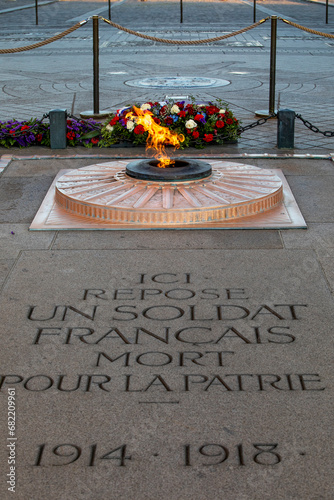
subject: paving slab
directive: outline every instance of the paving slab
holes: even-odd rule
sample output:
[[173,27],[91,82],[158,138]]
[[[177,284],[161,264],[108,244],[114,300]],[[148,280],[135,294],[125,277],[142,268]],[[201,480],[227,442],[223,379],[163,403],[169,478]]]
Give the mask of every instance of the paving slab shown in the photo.
[[22,249],[41,249],[45,250],[49,248],[53,241],[55,234],[54,232],[40,232],[35,235],[28,231],[29,224],[7,223],[9,224],[2,223],[0,226],[0,258],[16,258]]
[[[0,308],[2,340],[0,387],[2,394],[0,461],[6,473],[14,475],[7,460],[15,453],[15,490],[18,500],[49,498],[103,500],[112,497],[126,500],[163,499],[226,500],[317,498],[331,499],[333,495],[331,464],[333,457],[331,421],[333,410],[333,342],[331,334],[333,317],[332,224],[323,222],[332,206],[328,187],[333,179],[331,160],[245,158],[240,161],[268,168],[283,168],[304,214],[309,216],[314,183],[319,222],[312,222],[310,230],[266,231],[117,231],[112,234],[98,231],[28,232],[28,227],[54,177],[62,168],[76,168],[101,161],[95,157],[69,158],[64,151],[57,157],[11,159],[0,178],[2,212],[1,217]],[[14,397],[17,409],[15,436],[9,436],[7,396]],[[3,499],[12,498],[4,475],[0,486]]]
[[108,234],[102,231],[96,233],[96,231],[59,231],[54,241],[52,248],[56,250],[99,249],[157,249],[176,248],[180,250],[187,249],[235,249],[242,248],[246,249],[257,248],[282,248],[283,245],[278,231],[264,230],[253,230],[243,233],[238,230],[230,230],[226,232],[211,230],[197,230],[192,230],[191,238],[188,231],[178,230],[174,238],[167,231],[159,230],[145,234],[141,231],[118,231],[112,234]]
[[315,249],[334,248],[334,224],[332,223],[309,223],[308,226],[307,231],[302,232],[297,230],[282,231],[281,235],[285,248],[294,249],[292,248],[309,249]]
[[15,261],[13,258],[3,258],[3,256],[1,252],[0,259],[0,286],[2,286],[2,285],[9,274],[13,265],[14,265]]
[[[303,158],[245,158],[239,161],[261,167],[282,169],[309,227],[305,230],[257,231],[104,231],[29,232],[29,226],[56,174],[62,169],[78,168],[111,158],[145,157],[143,148],[92,150],[80,148],[52,151],[46,148],[0,150],[0,154],[27,158],[0,158],[0,201],[0,321],[1,325],[0,420],[0,498],[24,500],[158,500],[330,500],[334,499],[333,474],[333,256],[333,139],[307,130],[300,120],[296,121],[295,150],[279,151],[276,146],[276,121],[245,131],[237,145],[185,152],[192,157],[246,153],[321,153],[327,159]],[[211,46],[169,47],[144,41],[100,23],[100,108],[116,109],[122,103],[164,99],[170,90],[131,88],[126,82],[158,75],[206,76],[231,80],[227,87],[190,92],[199,100],[225,99],[244,125],[254,121],[254,111],[268,104],[269,81],[270,22],[257,29]],[[92,105],[92,26],[88,24],[70,36],[31,52],[2,56],[1,119],[39,117],[55,107],[66,108],[76,114]],[[279,23],[276,93],[281,108],[291,108],[323,130],[333,129],[331,41]],[[152,35],[200,39],[206,31],[210,37],[252,24],[253,1],[184,2],[184,25],[179,25],[179,2],[127,1],[112,4],[112,20]],[[16,47],[42,40],[69,27],[75,18],[103,9],[101,2],[58,2],[39,8],[40,25],[36,28],[33,9],[2,14],[1,48]],[[321,31],[333,32],[332,7],[328,26],[324,22],[324,6],[297,0],[257,1],[257,18],[277,14]],[[0,9],[23,4],[0,0]]]
[[[332,298],[322,269],[313,251],[263,250],[130,250],[29,251],[23,252],[3,290],[0,308],[6,339],[2,367],[2,391],[5,397],[11,387],[17,403],[16,497],[40,499],[104,499],[112,497],[124,499],[244,499],[331,498],[333,494],[331,459],[333,396],[332,379],[333,351],[332,326]],[[6,465],[7,449],[5,438],[0,451]],[[7,435],[7,423],[3,419],[3,436]]]
[[288,178],[289,184],[297,201],[307,223],[308,222],[324,222],[329,223],[333,221],[334,211],[334,206],[332,200],[332,196],[334,185],[334,176],[308,176],[306,175],[297,177],[292,176]]
[[2,178],[0,189],[0,206],[2,222],[5,223],[25,223],[31,221],[43,199],[53,179],[52,177],[42,176],[37,180],[30,177],[10,178]]
[[332,291],[334,292],[334,281],[333,262],[333,258],[334,254],[332,249],[320,249],[316,251],[320,262]]

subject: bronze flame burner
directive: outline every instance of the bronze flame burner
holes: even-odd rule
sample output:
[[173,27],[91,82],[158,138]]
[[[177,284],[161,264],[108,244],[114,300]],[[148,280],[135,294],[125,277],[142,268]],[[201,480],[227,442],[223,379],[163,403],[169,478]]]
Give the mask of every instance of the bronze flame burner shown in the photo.
[[146,159],[142,160],[138,160],[128,163],[126,167],[126,173],[129,177],[149,181],[161,181],[165,182],[186,181],[201,179],[208,177],[212,174],[212,168],[210,164],[199,160],[195,160],[175,159],[175,162],[173,166],[162,168],[158,167],[159,160],[153,159]]
[[252,219],[256,216],[261,219],[263,213],[282,209],[284,195],[282,179],[274,172],[249,165],[211,160],[209,164],[200,160],[177,159],[175,167],[159,168],[155,159],[129,161],[121,161],[101,163],[66,172],[56,180],[54,200],[63,215],[76,216],[82,221],[89,219],[96,223],[137,227],[185,227],[224,224],[236,219]]

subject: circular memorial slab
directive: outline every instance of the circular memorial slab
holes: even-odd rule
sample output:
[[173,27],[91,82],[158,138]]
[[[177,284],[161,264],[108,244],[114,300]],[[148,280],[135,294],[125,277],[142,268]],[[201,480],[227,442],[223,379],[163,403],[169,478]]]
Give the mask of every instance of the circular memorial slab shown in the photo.
[[195,88],[218,87],[229,85],[231,81],[220,79],[215,78],[197,77],[150,77],[146,78],[126,81],[125,84],[132,87],[157,88],[168,88],[172,89],[181,88]]
[[281,179],[272,171],[262,169],[249,165],[218,161],[211,161],[212,174],[202,179],[176,181],[144,180],[132,177],[126,174],[127,161],[117,161],[93,165],[68,172],[57,180],[55,197],[56,203],[68,212],[87,219],[100,220],[106,222],[157,227],[182,225],[220,221],[244,217],[255,216],[275,207],[283,202],[283,188]]

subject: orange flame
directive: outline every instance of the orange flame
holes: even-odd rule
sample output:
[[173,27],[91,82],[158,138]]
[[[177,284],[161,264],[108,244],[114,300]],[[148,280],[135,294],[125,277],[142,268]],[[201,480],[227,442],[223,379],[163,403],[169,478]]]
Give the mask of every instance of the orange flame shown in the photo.
[[134,106],[135,113],[129,112],[125,117],[132,120],[138,125],[142,125],[148,133],[148,136],[146,144],[146,150],[153,147],[157,152],[155,156],[159,161],[158,167],[163,168],[174,165],[176,162],[167,156],[164,145],[167,144],[174,146],[176,150],[180,147],[180,143],[184,141],[185,138],[183,134],[179,134],[167,128],[161,126],[155,122],[153,113],[148,110],[144,111]]

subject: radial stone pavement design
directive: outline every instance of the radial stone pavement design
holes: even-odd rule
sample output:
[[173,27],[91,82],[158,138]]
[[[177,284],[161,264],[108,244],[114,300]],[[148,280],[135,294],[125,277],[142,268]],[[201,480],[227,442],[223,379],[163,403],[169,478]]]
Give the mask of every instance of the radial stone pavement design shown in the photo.
[[171,89],[182,88],[205,88],[220,87],[228,85],[231,83],[230,81],[216,78],[198,77],[150,77],[146,78],[126,81],[125,84],[132,87],[155,88],[167,88]]
[[[55,181],[43,203],[30,229],[62,229],[71,228],[106,229],[190,228],[207,228],[240,227],[267,227],[268,217],[271,227],[296,226],[283,201],[287,185],[283,188],[284,181],[278,171],[265,170],[249,165],[218,161],[210,161],[212,168],[212,174],[203,179],[164,182],[136,179],[126,174],[127,161],[114,161],[63,172]],[[294,214],[298,213],[298,227],[306,227],[298,208],[294,207]],[[292,196],[288,188],[288,199]]]

